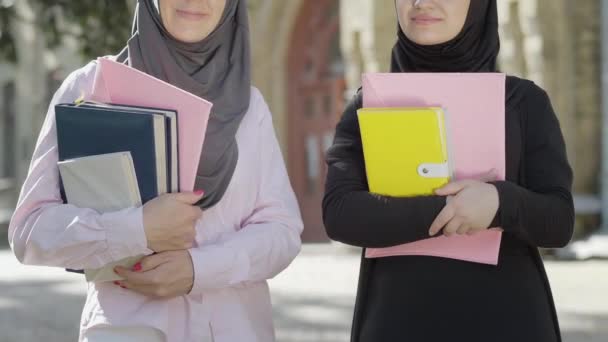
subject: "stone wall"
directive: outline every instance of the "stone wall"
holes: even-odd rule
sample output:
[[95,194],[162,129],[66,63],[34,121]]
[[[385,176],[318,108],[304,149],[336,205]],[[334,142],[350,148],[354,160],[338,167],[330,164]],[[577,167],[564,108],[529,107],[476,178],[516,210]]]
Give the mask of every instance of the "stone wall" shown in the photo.
[[[273,114],[275,126],[283,151],[287,152],[287,120],[288,114],[287,97],[287,58],[293,32],[303,0],[249,0],[249,7],[251,20],[253,64],[253,82],[263,93]],[[390,63],[390,52],[396,36],[396,23],[393,0],[341,0],[341,42],[344,58],[347,65],[346,76],[349,90],[344,96],[348,98],[359,87],[361,72],[387,71]]]
[[574,46],[576,74],[575,86],[576,104],[574,115],[575,119],[575,152],[576,158],[575,171],[576,179],[574,188],[581,192],[595,192],[599,187],[599,180],[601,148],[601,79],[600,22],[600,7],[599,0],[588,0],[586,1],[569,2],[575,13],[575,25],[576,38]]
[[346,65],[346,78],[350,95],[354,92],[361,84],[361,74],[367,72],[388,72],[390,65],[390,52],[396,40],[397,22],[395,13],[394,0],[342,0],[341,5],[341,43]]
[[569,158],[575,173],[574,191],[578,193],[597,193],[600,163],[601,113],[600,90],[600,11],[599,0],[578,1],[564,0],[501,0],[499,12],[500,17],[502,42],[501,67],[506,72],[534,80],[548,92],[561,123],[568,149]]
[[250,9],[253,65],[253,83],[263,94],[273,114],[273,121],[284,155],[287,150],[287,131],[288,123],[287,118],[289,114],[287,106],[287,58],[294,25],[303,0],[250,0]]

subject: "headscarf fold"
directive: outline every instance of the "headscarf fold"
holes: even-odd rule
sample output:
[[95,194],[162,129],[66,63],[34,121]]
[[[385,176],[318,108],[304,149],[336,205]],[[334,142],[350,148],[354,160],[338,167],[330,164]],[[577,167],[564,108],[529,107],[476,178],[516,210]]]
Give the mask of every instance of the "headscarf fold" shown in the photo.
[[435,45],[420,45],[410,40],[403,32],[399,26],[398,31],[398,40],[392,51],[391,72],[496,72],[496,62],[500,47],[498,28],[497,0],[471,0],[466,20],[461,32],[454,38],[447,42]]
[[177,40],[164,27],[156,0],[139,0],[136,10],[132,36],[123,52],[119,55],[118,60],[213,103],[213,111],[210,117],[197,175],[195,189],[205,190],[205,196],[198,205],[206,209],[212,207],[221,200],[232,178],[238,159],[238,148],[235,136],[241,121],[249,107],[251,92],[251,65],[248,14],[245,0],[226,0],[225,8],[218,25],[210,35],[200,42],[188,43]]

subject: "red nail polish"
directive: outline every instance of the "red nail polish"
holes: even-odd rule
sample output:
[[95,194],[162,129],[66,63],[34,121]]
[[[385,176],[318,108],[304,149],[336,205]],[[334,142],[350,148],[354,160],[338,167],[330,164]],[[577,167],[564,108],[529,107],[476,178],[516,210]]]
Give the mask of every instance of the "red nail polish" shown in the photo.
[[124,289],[127,289],[127,287],[121,285],[120,287]]
[[137,272],[140,271],[141,271],[142,268],[141,263],[138,263],[133,266],[133,270]]
[[204,195],[204,190],[196,190],[194,193],[195,195],[200,196]]
[[114,281],[114,284],[120,286],[120,283],[118,281]]

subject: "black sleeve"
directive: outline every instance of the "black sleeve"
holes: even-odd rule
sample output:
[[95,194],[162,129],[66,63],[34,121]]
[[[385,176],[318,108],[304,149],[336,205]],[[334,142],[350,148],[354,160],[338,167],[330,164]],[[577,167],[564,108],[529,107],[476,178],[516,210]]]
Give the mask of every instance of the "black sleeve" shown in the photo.
[[535,247],[555,248],[565,246],[571,239],[574,223],[574,207],[571,191],[573,174],[567,159],[565,145],[560,126],[547,94],[537,86],[532,86],[528,92],[523,106],[524,124],[523,132],[525,145],[523,160],[524,164],[523,187],[510,182],[493,182],[499,191],[500,205],[498,222],[508,234],[513,234]]
[[331,239],[355,246],[370,248],[388,247],[429,238],[428,231],[433,221],[445,205],[445,197],[431,196],[408,198],[391,198],[370,194],[367,182],[357,112],[361,105],[361,97],[360,92],[347,106],[337,127],[334,143],[327,155],[328,170],[325,194],[323,201],[323,219],[328,234]]

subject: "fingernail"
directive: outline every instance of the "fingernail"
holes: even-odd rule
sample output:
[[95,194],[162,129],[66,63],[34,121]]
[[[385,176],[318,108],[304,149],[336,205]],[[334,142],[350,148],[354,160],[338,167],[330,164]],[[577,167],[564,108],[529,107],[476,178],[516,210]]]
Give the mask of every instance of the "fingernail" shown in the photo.
[[127,289],[125,286],[121,285],[120,286],[121,288],[126,289]]
[[204,190],[196,190],[194,193],[195,195],[200,196],[204,195]]
[[141,270],[142,268],[141,263],[138,263],[133,266],[133,270],[137,272]]
[[113,283],[118,286],[120,286],[120,283],[118,281],[114,281]]

